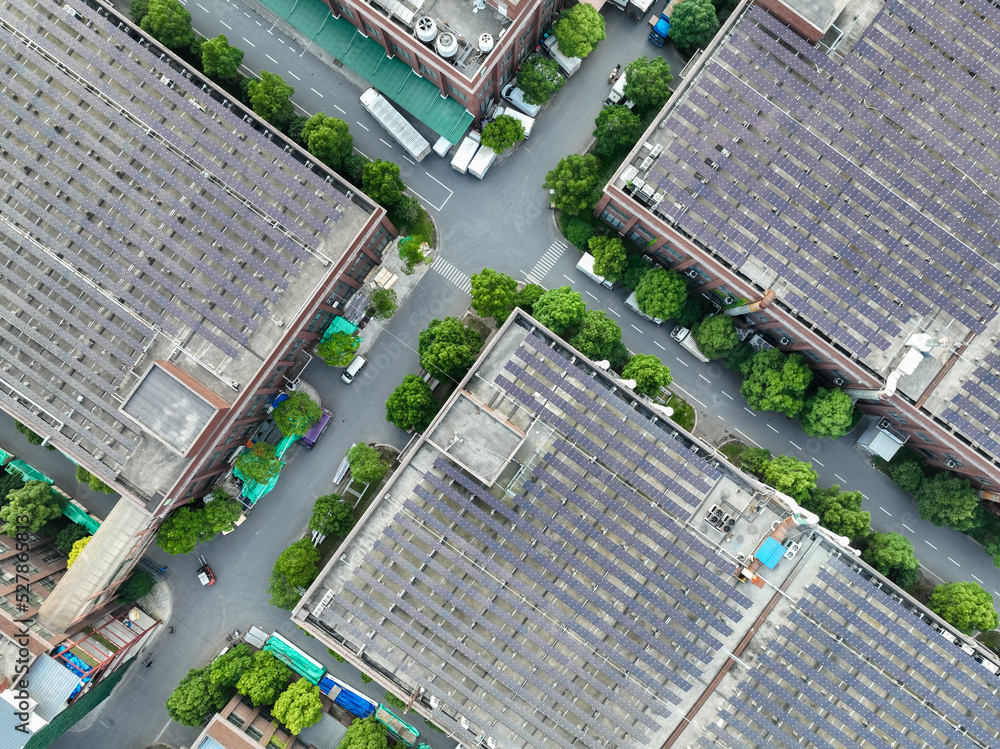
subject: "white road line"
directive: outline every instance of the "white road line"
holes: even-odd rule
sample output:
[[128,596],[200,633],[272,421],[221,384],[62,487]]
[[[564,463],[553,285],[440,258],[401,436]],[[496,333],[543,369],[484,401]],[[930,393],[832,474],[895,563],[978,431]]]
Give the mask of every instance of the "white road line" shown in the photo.
[[265,56],[274,63],[278,65],[278,61],[269,55],[270,54],[265,53]]
[[675,357],[676,360],[686,367],[689,367],[689,364],[683,360],[678,357]]
[[822,463],[817,459],[814,458],[811,460],[822,467],[825,467],[825,464]]
[[761,447],[761,445],[751,438],[746,434],[737,428],[736,427],[735,431],[742,435],[745,438],[751,442],[759,447]]
[[267,31],[269,34],[274,35],[274,34],[273,30],[269,28]]
[[977,575],[972,574],[971,577],[972,577],[980,583],[984,583],[984,581],[976,576]]
[[834,474],[837,479],[843,482],[847,481],[846,480],[838,474],[834,473],[836,474]]
[[389,143],[388,142],[381,138],[378,139],[390,148],[394,147]]
[[661,344],[658,342],[654,340],[654,344],[660,348],[665,351],[665,347]]
[[710,380],[706,377],[703,375],[699,373],[699,377],[704,380],[708,383],[711,384],[711,380]]
[[288,74],[294,78],[299,81],[301,81],[301,77],[300,79],[297,75],[290,71],[288,71]]
[[621,314],[612,308],[610,308],[607,310],[611,312],[614,314],[619,317],[621,317]]
[[563,276],[568,282],[569,280],[571,284],[573,282],[571,278],[564,274],[563,275]]
[[879,509],[888,516],[890,517],[893,515],[880,506]]
[[674,382],[674,386],[688,397],[696,402],[704,408],[707,408],[707,405],[695,397],[690,393],[675,383]]
[[916,532],[911,528],[905,524],[902,524],[904,528],[905,528],[912,533]]
[[415,162],[405,156],[402,157],[412,165],[415,165]]
[[[310,87],[312,91],[318,95],[322,98],[324,98],[322,93],[321,93],[314,88]],[[339,111],[344,112],[344,110],[343,110],[338,107],[337,108]]]
[[641,334],[643,333],[643,331],[633,324],[630,326]]
[[435,207],[435,210],[441,211],[448,201],[453,196],[454,192],[443,183],[428,172],[425,171],[425,174],[440,185],[446,190],[448,191],[449,195],[441,205],[442,206]]
[[356,124],[357,124],[364,129],[364,130],[369,131],[369,128],[359,122],[356,122]]
[[210,13],[210,11],[202,5],[200,3],[196,3],[197,6],[207,13]]
[[256,24],[261,27],[262,27],[262,23],[260,21],[256,21],[255,19]]
[[232,27],[227,24],[223,21],[220,21],[221,24],[227,28],[227,29],[232,30]]
[[253,47],[257,46],[251,42],[249,42],[251,41],[245,38],[247,37],[242,37],[242,39]]
[[719,419],[721,420],[725,420],[725,418],[720,414],[716,414]]
[[949,561],[950,561],[954,564],[959,567],[961,566],[960,564],[950,557],[947,557]]
[[790,444],[791,444],[797,449],[801,450],[804,448],[802,448],[791,440],[789,440]]
[[935,546],[925,539],[925,543],[930,546],[934,549],[937,550],[937,547]]
[[751,415],[755,417],[756,417],[756,415],[753,411],[748,408],[744,407],[744,410]]
[[779,430],[778,430],[771,425],[767,423],[767,427],[776,433],[779,433]]
[[586,292],[584,292],[593,299],[596,300],[598,300],[599,299],[588,291]]
[[[341,108],[335,104],[334,107],[339,111],[342,113],[346,114],[346,111]],[[322,96],[322,94],[319,95]]]
[[250,15],[244,11],[243,14],[248,18],[250,18]]
[[731,400],[734,400],[733,396],[724,391],[720,391],[722,394]]

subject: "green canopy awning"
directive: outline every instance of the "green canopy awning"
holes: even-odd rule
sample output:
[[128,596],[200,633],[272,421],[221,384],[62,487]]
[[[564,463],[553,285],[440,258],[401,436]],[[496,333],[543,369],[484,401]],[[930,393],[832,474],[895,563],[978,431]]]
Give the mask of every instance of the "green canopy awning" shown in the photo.
[[297,648],[291,643],[274,632],[268,640],[264,648],[315,686],[326,672],[326,667]]
[[3,458],[0,461],[0,465],[4,465],[10,460],[14,458],[14,455],[0,448],[0,458]]
[[96,533],[100,526],[100,522],[93,518],[82,509],[71,502],[63,509],[63,515],[79,525],[83,526],[92,534]]
[[49,484],[50,485],[55,484],[53,480],[24,462],[23,460],[18,459],[11,462],[5,466],[6,472],[10,474],[17,472],[22,474],[24,481],[38,480]]
[[[333,319],[333,320],[324,333],[321,339],[322,342],[327,342],[335,333],[343,333],[353,336],[358,330],[358,326],[345,318],[339,316]],[[355,336],[359,342],[362,340],[360,336]]]

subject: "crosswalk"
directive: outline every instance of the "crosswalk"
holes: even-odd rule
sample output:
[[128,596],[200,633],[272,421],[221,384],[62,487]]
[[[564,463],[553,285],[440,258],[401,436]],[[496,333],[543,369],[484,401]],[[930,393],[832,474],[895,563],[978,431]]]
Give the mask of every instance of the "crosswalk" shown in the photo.
[[471,293],[471,281],[469,276],[460,271],[457,267],[440,257],[433,261],[431,268],[439,273],[448,281],[456,286],[461,290],[467,293]]
[[568,248],[567,244],[558,240],[554,240],[529,273],[525,274],[527,282],[542,285],[542,281],[554,265]]

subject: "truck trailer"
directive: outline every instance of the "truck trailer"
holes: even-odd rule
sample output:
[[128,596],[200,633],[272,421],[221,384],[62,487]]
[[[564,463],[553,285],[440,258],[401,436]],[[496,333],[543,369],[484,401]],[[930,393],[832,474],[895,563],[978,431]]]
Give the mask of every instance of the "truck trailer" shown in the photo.
[[480,136],[478,132],[472,131],[462,140],[451,161],[451,167],[462,174],[467,173],[470,164],[475,155],[480,143]]
[[594,272],[594,258],[592,254],[584,252],[581,257],[576,266],[577,270],[606,288],[611,289],[615,286],[613,282]]
[[379,122],[383,127],[410,155],[414,160],[418,162],[425,158],[431,151],[431,146],[407,120],[374,88],[368,88],[360,98],[360,102]]
[[625,73],[623,73],[614,84],[611,92],[605,100],[605,105],[622,105],[630,109],[634,108],[634,103],[625,98],[624,88],[627,82]]
[[497,154],[493,149],[482,144],[469,165],[468,172],[479,179],[483,179],[486,173],[496,158]]
[[654,0],[610,0],[611,4],[619,8],[636,21],[641,21],[654,3]]
[[570,77],[578,71],[582,63],[582,59],[578,57],[569,57],[565,55],[560,51],[554,34],[544,40],[543,45],[549,53],[550,56],[555,60],[566,77]]

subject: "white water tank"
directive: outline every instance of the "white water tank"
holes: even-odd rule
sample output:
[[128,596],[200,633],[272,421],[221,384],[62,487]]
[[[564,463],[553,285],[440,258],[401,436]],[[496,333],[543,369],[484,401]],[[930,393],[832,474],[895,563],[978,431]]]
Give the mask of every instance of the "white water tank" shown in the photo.
[[437,35],[437,31],[436,24],[432,18],[425,16],[417,19],[415,34],[420,41],[427,43],[433,42]]
[[492,35],[484,32],[479,39],[479,48],[482,52],[487,53],[491,51],[494,47],[494,41]]
[[438,35],[436,43],[436,49],[439,55],[445,58],[451,58],[458,52],[458,44],[456,36],[453,33],[445,31]]

